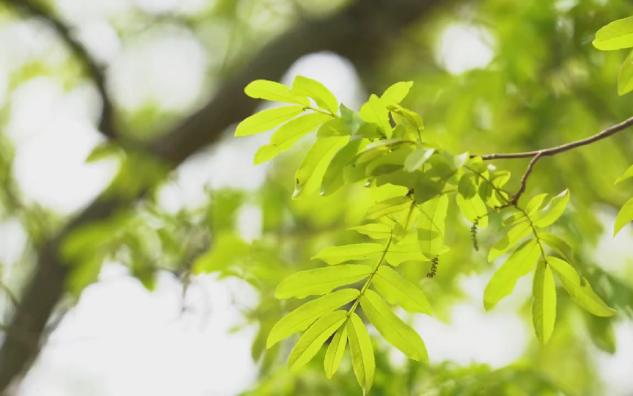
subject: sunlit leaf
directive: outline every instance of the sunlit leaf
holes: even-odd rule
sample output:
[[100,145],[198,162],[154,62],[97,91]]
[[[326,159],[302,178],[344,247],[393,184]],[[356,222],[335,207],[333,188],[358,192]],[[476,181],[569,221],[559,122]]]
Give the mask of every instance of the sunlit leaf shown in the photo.
[[268,349],[278,342],[297,332],[303,331],[311,324],[320,317],[327,313],[336,309],[358,297],[359,293],[358,289],[352,289],[348,288],[335,291],[329,294],[310,301],[300,306],[283,317],[274,325],[269,334],[266,343]]
[[407,157],[404,163],[405,170],[409,172],[413,172],[421,168],[428,159],[432,156],[436,149],[428,148],[418,148],[410,154]]
[[515,246],[531,233],[533,232],[529,222],[525,221],[515,225],[507,232],[505,236],[498,241],[490,250],[488,256],[488,261],[492,262],[497,258]]
[[354,244],[328,247],[323,249],[316,255],[311,258],[314,259],[319,259],[331,265],[338,264],[348,261],[359,260],[364,260],[378,257],[384,252],[384,246],[376,243],[357,243],[359,244]]
[[245,136],[252,135],[270,130],[298,115],[303,111],[303,106],[287,106],[285,107],[279,107],[263,110],[254,114],[240,122],[237,127],[235,132],[235,136]]
[[418,237],[420,244],[422,253],[430,259],[435,257],[442,253],[446,250],[444,244],[445,223],[447,214],[448,202],[448,197],[444,194],[417,206],[420,212],[418,224]]
[[512,292],[518,280],[523,276],[533,270],[541,254],[540,249],[536,240],[532,240],[515,251],[493,275],[485,289],[484,294],[484,305],[487,310],[491,309],[503,298]]
[[324,370],[327,378],[331,378],[337,370],[343,357],[347,343],[348,336],[347,335],[347,326],[338,329],[331,341],[326,352],[324,359]]
[[618,233],[623,227],[633,221],[633,197],[625,203],[619,211],[616,217],[614,228],[614,235]]
[[557,299],[556,298],[556,288],[552,272],[549,267],[543,262],[539,262],[534,274],[533,287],[532,316],[535,332],[539,341],[543,344],[547,343],[553,332],[556,320]]
[[597,316],[606,317],[613,316],[616,312],[613,308],[609,307],[593,290],[587,279],[581,278],[577,270],[572,267],[568,262],[556,257],[548,256],[547,261],[558,277],[566,291],[572,298],[576,304],[591,313]]
[[413,81],[408,81],[404,82],[398,82],[393,84],[384,91],[380,98],[386,106],[391,105],[399,104],[408,94],[410,90],[413,85]]
[[291,369],[296,371],[308,363],[321,348],[327,339],[345,322],[347,315],[346,311],[338,310],[327,314],[318,319],[299,339],[293,348],[288,359],[288,363]]
[[359,113],[361,118],[363,121],[377,125],[382,131],[387,138],[390,138],[392,133],[392,128],[390,124],[388,111],[380,98],[372,93],[369,99],[361,108]]
[[328,195],[336,191],[343,186],[345,181],[344,172],[344,168],[352,162],[362,142],[361,140],[356,139],[349,142],[340,150],[339,150],[330,163],[324,175],[321,187],[321,195]]
[[632,91],[633,91],[633,51],[631,51],[622,64],[619,71],[617,83],[618,83],[618,95],[624,95]]
[[389,303],[400,306],[410,312],[426,313],[430,314],[432,310],[431,306],[425,294],[420,287],[403,277],[394,270],[388,266],[382,264],[379,268],[372,282],[373,287],[382,295],[386,298]]
[[319,191],[322,179],[332,159],[336,154],[348,141],[349,137],[330,137],[326,138],[321,138],[316,141],[305,157],[295,174],[295,189],[293,194],[293,198],[297,198],[307,191]]
[[621,182],[629,179],[633,177],[633,165],[631,165],[621,176],[616,179],[615,184],[621,183]]
[[302,298],[312,295],[320,295],[325,294],[336,288],[354,283],[367,277],[372,270],[371,266],[356,264],[342,264],[344,265],[331,266],[301,271],[292,274],[280,282],[275,291],[275,297],[279,299],[295,298]]
[[534,225],[538,227],[547,227],[554,223],[564,212],[569,201],[570,196],[568,190],[564,190],[563,192],[553,197],[543,209],[532,217]]
[[389,238],[392,232],[392,227],[386,224],[382,223],[371,223],[363,225],[349,228],[351,230],[367,236],[372,239],[377,239],[377,240]]
[[625,48],[633,47],[633,16],[614,21],[604,26],[598,30],[592,43],[597,49],[604,50],[615,50]]
[[302,96],[307,96],[313,99],[319,107],[333,114],[336,114],[338,110],[338,101],[334,95],[321,83],[313,79],[302,76],[296,76],[293,82],[292,92]]
[[373,384],[375,368],[375,361],[372,344],[366,328],[361,319],[355,313],[351,313],[347,325],[347,329],[353,369],[358,382],[361,386],[365,395],[367,395]]
[[309,106],[310,103],[306,96],[291,91],[287,86],[274,81],[266,80],[254,80],[245,87],[244,91],[249,97],[257,99],[262,99],[270,101],[289,103],[296,103],[305,106]]
[[360,304],[363,311],[367,317],[374,325],[378,331],[384,338],[410,358],[417,361],[427,361],[428,359],[426,348],[419,334],[393,313],[391,309],[378,294],[371,290],[366,290],[364,294],[360,299]]

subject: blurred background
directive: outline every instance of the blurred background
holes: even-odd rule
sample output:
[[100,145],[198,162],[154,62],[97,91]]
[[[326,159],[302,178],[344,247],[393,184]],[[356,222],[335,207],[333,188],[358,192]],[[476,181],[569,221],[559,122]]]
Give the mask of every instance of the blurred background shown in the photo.
[[[273,323],[292,306],[273,299],[274,286],[295,270],[319,265],[309,259],[319,248],[359,238],[344,229],[359,222],[372,199],[357,185],[331,196],[292,200],[293,175],[302,147],[261,166],[252,165],[253,154],[268,137],[232,138],[234,124],[255,111],[258,104],[242,95],[244,84],[261,77],[289,83],[298,74],[324,82],[347,107],[356,108],[372,92],[380,92],[394,81],[409,80],[416,82],[405,104],[424,115],[428,135],[453,152],[498,152],[537,149],[583,137],[633,114],[633,98],[616,96],[616,77],[625,53],[600,53],[590,45],[596,30],[607,22],[633,14],[633,4],[618,0],[459,1],[421,0],[0,0],[0,386],[7,394],[23,396],[90,395],[96,396],[159,395],[360,395],[348,361],[333,380],[325,379],[319,358],[300,373],[291,373],[284,364],[292,341],[264,351],[264,341]],[[484,311],[481,293],[498,263],[486,263],[485,252],[473,252],[467,224],[448,231],[452,249],[433,280],[424,278],[428,269],[416,262],[403,265],[404,273],[427,291],[437,315],[411,317],[429,349],[430,365],[414,364],[378,338],[375,395],[633,395],[633,240],[630,228],[612,238],[614,213],[633,191],[633,183],[615,189],[613,182],[633,160],[631,136],[626,132],[610,140],[539,162],[527,193],[556,193],[569,186],[574,206],[557,227],[574,246],[579,265],[619,314],[610,320],[589,317],[563,297],[552,342],[541,348],[531,332],[529,309],[530,279],[522,279],[514,294],[489,313]],[[480,234],[482,247],[496,240],[494,226]],[[498,163],[520,175],[524,162]]]

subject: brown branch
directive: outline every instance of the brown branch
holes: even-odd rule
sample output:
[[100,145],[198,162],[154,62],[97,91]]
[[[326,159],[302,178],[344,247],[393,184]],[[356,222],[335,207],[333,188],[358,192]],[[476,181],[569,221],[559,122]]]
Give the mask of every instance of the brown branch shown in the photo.
[[633,125],[633,116],[621,122],[613,125],[587,138],[548,148],[532,151],[512,153],[497,153],[473,155],[470,157],[480,157],[484,160],[509,159],[531,158],[537,156],[545,157],[546,156],[551,156],[568,151],[572,150],[579,147],[585,146],[609,137]]
[[63,22],[43,5],[33,0],[3,0],[24,15],[31,16],[45,20],[55,31],[63,42],[66,44],[72,53],[81,63],[93,81],[100,96],[102,103],[102,110],[98,128],[102,134],[109,138],[113,138],[117,135],[114,117],[114,110],[113,105],[107,92],[105,77],[102,69],[96,62],[86,48],[75,36],[72,28],[68,26]]
[[[243,94],[243,87],[253,79],[264,78],[278,80],[293,62],[301,56],[319,51],[333,51],[349,59],[362,70],[383,60],[386,51],[402,31],[433,8],[448,4],[440,0],[357,0],[341,12],[325,19],[309,21],[280,36],[253,56],[251,61],[220,86],[214,98],[200,110],[171,131],[150,145],[151,152],[174,167],[201,148],[218,141],[225,129],[251,113],[257,104]],[[7,329],[7,336],[0,350],[0,394],[26,370],[39,353],[40,346],[16,341],[16,337],[22,332],[32,335],[42,343],[45,338],[45,328],[51,314],[64,294],[69,265],[59,257],[59,248],[64,239],[83,225],[103,220],[122,210],[129,209],[132,203],[142,196],[141,191],[137,196],[126,199],[103,195],[77,216],[39,250],[37,266],[20,299],[20,305]]]
[[508,203],[508,204],[513,206],[517,204],[521,196],[525,192],[527,185],[527,181],[532,172],[534,167],[536,163],[542,156],[542,152],[537,152],[532,158],[528,164],[524,173],[521,178],[520,182],[520,186],[516,193],[512,197]]

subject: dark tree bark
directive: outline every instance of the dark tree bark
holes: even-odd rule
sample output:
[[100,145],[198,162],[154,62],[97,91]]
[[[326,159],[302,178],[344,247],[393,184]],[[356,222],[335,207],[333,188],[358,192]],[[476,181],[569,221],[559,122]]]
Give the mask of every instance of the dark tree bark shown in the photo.
[[[349,59],[359,67],[365,68],[380,61],[390,45],[403,30],[443,3],[439,0],[358,0],[346,9],[326,19],[306,21],[277,38],[252,57],[252,61],[239,70],[223,84],[208,104],[172,130],[149,145],[147,151],[175,167],[193,153],[201,148],[217,142],[227,128],[247,116],[255,109],[256,102],[243,95],[243,87],[253,79],[262,78],[277,80],[297,58],[306,54],[326,50],[335,52]],[[118,211],[129,207],[134,201],[102,196],[80,213],[42,247],[39,253],[39,260],[36,268],[20,299],[20,303],[8,328],[0,352],[0,394],[5,394],[10,384],[18,379],[38,355],[42,344],[45,340],[45,327],[55,307],[64,295],[64,287],[69,269],[59,256],[59,244],[72,232],[82,225],[105,219]]]

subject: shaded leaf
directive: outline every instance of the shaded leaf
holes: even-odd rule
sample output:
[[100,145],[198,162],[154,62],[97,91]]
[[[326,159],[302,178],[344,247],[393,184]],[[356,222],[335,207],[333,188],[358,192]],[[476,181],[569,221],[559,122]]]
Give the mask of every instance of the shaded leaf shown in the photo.
[[597,316],[606,317],[613,316],[616,312],[613,308],[609,307],[593,290],[587,279],[581,277],[576,269],[574,269],[568,262],[556,257],[548,256],[547,261],[557,275],[566,291],[571,296],[575,303],[587,311]]
[[348,142],[349,137],[329,137],[318,139],[308,152],[295,174],[295,186],[293,198],[297,198],[306,191],[319,191],[321,182],[325,172],[335,154]]

